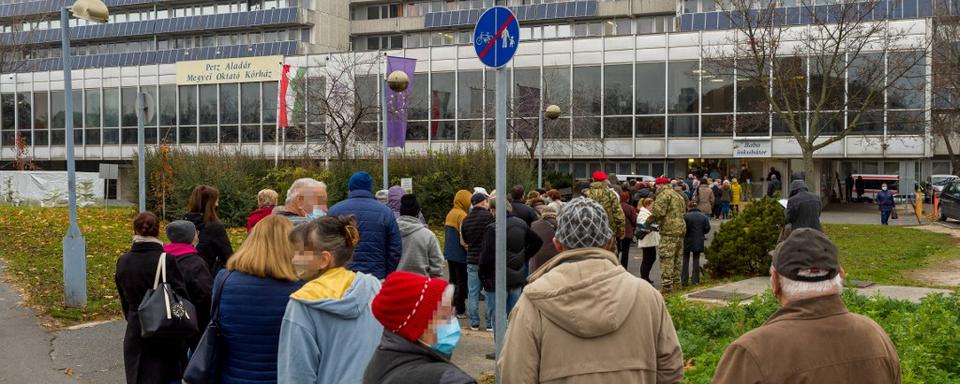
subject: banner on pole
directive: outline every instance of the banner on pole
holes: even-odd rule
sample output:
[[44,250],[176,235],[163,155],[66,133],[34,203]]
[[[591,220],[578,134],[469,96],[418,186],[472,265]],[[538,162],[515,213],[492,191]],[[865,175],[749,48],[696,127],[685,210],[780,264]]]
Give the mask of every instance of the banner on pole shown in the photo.
[[287,92],[289,85],[289,78],[290,64],[283,64],[282,66],[280,83],[279,88],[278,120],[278,128],[287,128],[289,125],[287,111]]
[[414,86],[414,77],[416,65],[416,59],[388,56],[387,59],[387,65],[385,77],[397,70],[406,73],[409,82],[405,91],[398,93],[391,90],[385,80],[383,85],[386,97],[387,119],[386,125],[388,134],[387,147],[404,147],[407,125],[408,100],[410,91]]

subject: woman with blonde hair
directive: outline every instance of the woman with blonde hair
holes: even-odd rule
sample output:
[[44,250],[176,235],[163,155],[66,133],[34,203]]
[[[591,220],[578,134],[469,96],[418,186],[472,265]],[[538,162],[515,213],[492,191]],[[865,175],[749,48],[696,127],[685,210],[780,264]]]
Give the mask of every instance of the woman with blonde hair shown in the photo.
[[258,208],[248,215],[247,224],[246,226],[248,234],[252,231],[253,227],[261,220],[267,216],[271,215],[278,202],[278,193],[270,189],[264,189],[259,191],[257,195]]
[[287,238],[294,227],[288,219],[277,215],[270,215],[256,224],[248,237],[227,263],[226,268],[217,275],[213,289],[213,307],[219,306],[219,321],[222,343],[219,347],[220,367],[220,383],[277,382],[277,353],[281,324],[290,294],[301,288],[303,284],[298,278],[293,262],[294,248]]

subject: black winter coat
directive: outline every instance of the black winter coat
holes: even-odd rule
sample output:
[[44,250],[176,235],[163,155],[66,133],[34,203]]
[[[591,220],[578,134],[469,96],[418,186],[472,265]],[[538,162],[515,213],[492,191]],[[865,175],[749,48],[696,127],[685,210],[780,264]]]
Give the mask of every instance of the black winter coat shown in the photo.
[[204,224],[202,214],[190,212],[185,215],[184,219],[194,223],[199,233],[199,241],[196,246],[198,253],[207,263],[210,274],[215,276],[219,270],[224,268],[228,259],[233,253],[232,247],[224,225],[218,221],[214,221]]
[[[157,267],[160,256],[163,252],[161,244],[149,242],[135,242],[128,253],[121,255],[117,262],[115,280],[123,312],[127,325],[123,343],[124,364],[127,384],[151,383],[166,384],[181,378],[187,362],[187,344],[185,339],[141,338],[141,329],[137,310],[147,290],[153,287]],[[189,296],[181,273],[174,258],[168,254],[166,259],[167,281],[178,295],[189,300]]]
[[805,186],[802,181],[798,180],[791,183],[791,196],[788,201],[785,211],[785,223],[790,225],[793,230],[801,228],[812,228],[822,232],[820,220],[821,208],[822,208],[820,198],[816,195],[807,191]]
[[693,208],[684,215],[684,220],[686,224],[686,233],[684,239],[684,253],[694,252],[699,253],[705,251],[705,237],[709,232],[711,228],[709,219],[703,212],[696,208]]
[[[506,284],[508,289],[518,288],[525,285],[527,276],[524,271],[527,261],[539,251],[542,245],[542,241],[539,236],[528,227],[523,220],[515,216],[508,216],[506,234],[507,243],[506,266]],[[484,237],[478,272],[479,277],[486,292],[495,292],[496,250],[496,223],[491,223],[487,227]]]
[[[202,329],[209,323],[211,307],[211,294],[213,278],[205,261],[196,252],[175,257],[176,262],[183,277],[190,300],[196,310],[198,326]],[[201,333],[188,340],[188,345],[191,349],[195,348],[202,334]],[[167,257],[172,257],[169,253]]]
[[365,371],[363,383],[368,384],[471,384],[476,382],[473,378],[435,351],[426,346],[411,342],[388,330],[384,330],[380,346],[376,350]]
[[474,207],[461,224],[461,235],[465,243],[467,244],[466,255],[467,264],[479,264],[480,256],[483,246],[485,232],[488,225],[494,221],[494,217],[487,208]]
[[528,227],[532,225],[532,223],[539,219],[539,216],[535,209],[528,205],[522,202],[514,201],[511,204],[513,211],[513,215],[522,219],[526,223]]

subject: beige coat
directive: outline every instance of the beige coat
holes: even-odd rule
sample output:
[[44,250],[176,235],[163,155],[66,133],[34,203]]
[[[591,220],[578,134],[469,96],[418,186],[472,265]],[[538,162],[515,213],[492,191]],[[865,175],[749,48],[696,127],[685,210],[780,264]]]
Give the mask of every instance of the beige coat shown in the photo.
[[712,207],[715,201],[715,197],[713,192],[708,183],[701,183],[693,197],[693,200],[697,205],[701,212],[703,212],[709,216],[710,212],[712,212]]
[[552,258],[529,277],[529,282],[511,314],[502,352],[498,363],[504,383],[680,383],[683,377],[683,357],[674,327],[661,295],[648,283],[630,274],[620,266],[617,257],[611,252],[596,247],[563,252]]

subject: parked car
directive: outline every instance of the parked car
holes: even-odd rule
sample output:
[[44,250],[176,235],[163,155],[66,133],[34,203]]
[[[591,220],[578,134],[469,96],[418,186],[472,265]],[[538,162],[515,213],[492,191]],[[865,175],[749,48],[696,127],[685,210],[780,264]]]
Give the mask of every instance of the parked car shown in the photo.
[[947,183],[942,189],[940,193],[939,206],[939,221],[946,221],[950,219],[960,220],[960,179],[956,179]]
[[930,201],[932,194],[937,194],[941,193],[944,187],[951,182],[956,180],[960,180],[960,176],[945,174],[936,174],[928,177],[924,184],[925,200]]

